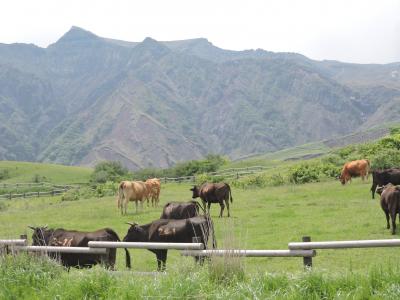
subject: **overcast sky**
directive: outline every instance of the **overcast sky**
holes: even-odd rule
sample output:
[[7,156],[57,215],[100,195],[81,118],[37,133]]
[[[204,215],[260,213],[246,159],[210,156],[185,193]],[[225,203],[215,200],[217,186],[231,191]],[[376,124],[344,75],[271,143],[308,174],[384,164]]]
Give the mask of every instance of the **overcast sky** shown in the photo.
[[100,36],[130,41],[140,41],[149,36],[157,40],[173,40],[204,37],[218,47],[235,50],[252,49],[260,48],[271,51],[297,52],[317,60],[328,59],[361,63],[387,63],[400,61],[400,0],[334,0],[330,1],[318,0],[203,0],[199,1],[181,0],[152,0],[136,1],[114,0],[110,1],[96,0],[37,0],[33,1],[7,0],[0,3],[0,43],[24,42],[46,47],[54,42],[74,25],[90,31]]

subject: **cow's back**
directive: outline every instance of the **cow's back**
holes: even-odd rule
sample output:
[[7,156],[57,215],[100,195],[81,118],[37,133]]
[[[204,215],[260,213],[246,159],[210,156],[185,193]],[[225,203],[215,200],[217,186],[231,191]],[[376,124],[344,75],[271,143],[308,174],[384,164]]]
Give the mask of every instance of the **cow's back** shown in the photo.
[[132,181],[130,182],[125,184],[124,187],[124,192],[126,196],[126,198],[132,201],[136,200],[140,200],[141,201],[146,195],[146,191],[147,191],[145,183],[141,181]]
[[194,217],[198,215],[198,206],[196,202],[194,201],[190,201],[192,202],[170,202],[165,205],[163,209],[163,211],[160,218],[163,219],[184,219]]

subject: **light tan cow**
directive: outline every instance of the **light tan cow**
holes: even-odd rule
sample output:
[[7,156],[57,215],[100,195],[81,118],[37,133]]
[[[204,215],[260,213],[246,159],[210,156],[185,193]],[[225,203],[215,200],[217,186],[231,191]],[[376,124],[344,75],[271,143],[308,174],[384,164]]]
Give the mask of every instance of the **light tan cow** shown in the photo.
[[160,179],[156,178],[150,178],[152,179],[147,179],[145,183],[146,184],[147,192],[146,198],[147,200],[147,204],[149,207],[149,200],[151,197],[152,208],[153,206],[157,207],[158,206],[159,198],[161,187]]
[[127,206],[129,201],[135,201],[136,209],[136,214],[138,211],[138,202],[139,200],[143,209],[143,202],[146,196],[147,189],[145,183],[141,181],[122,181],[119,185],[118,193],[117,198],[117,203],[118,209],[121,209],[121,214],[127,213]]

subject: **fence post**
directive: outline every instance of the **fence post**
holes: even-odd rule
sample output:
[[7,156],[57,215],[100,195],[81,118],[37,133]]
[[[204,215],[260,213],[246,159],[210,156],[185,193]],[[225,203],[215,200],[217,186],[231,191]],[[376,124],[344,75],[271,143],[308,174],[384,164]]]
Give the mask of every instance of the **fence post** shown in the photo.
[[236,175],[236,179],[239,179],[239,173],[237,171]]
[[51,193],[52,196],[56,195],[54,194],[54,190],[52,190]]
[[167,178],[165,176],[164,178],[164,182],[166,185],[167,181]]
[[[305,269],[311,269],[312,267],[312,257],[303,257],[303,264]],[[311,242],[311,237],[309,236],[303,236],[302,238],[302,242]]]
[[193,177],[193,183],[197,182],[196,181],[196,177],[194,175]]
[[39,192],[38,190],[37,195],[37,197],[40,197]]
[[12,198],[12,193],[10,192],[9,197],[10,201]]

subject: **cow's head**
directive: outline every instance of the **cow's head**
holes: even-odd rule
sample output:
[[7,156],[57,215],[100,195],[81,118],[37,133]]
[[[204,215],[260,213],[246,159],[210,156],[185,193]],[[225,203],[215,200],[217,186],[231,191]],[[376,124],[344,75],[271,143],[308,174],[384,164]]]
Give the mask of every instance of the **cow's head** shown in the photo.
[[377,186],[375,192],[379,194],[380,196],[385,188],[385,186]]
[[143,238],[145,234],[144,230],[136,223],[127,222],[128,226],[129,224],[130,226],[126,235],[123,239],[124,242],[136,242],[143,241]]
[[199,188],[196,186],[192,186],[194,187],[190,189],[193,193],[192,197],[193,199],[199,197]]
[[49,245],[49,243],[53,233],[53,230],[48,230],[47,228],[47,224],[46,226],[40,227],[27,226],[33,230],[32,239],[32,245],[37,246],[44,246]]

